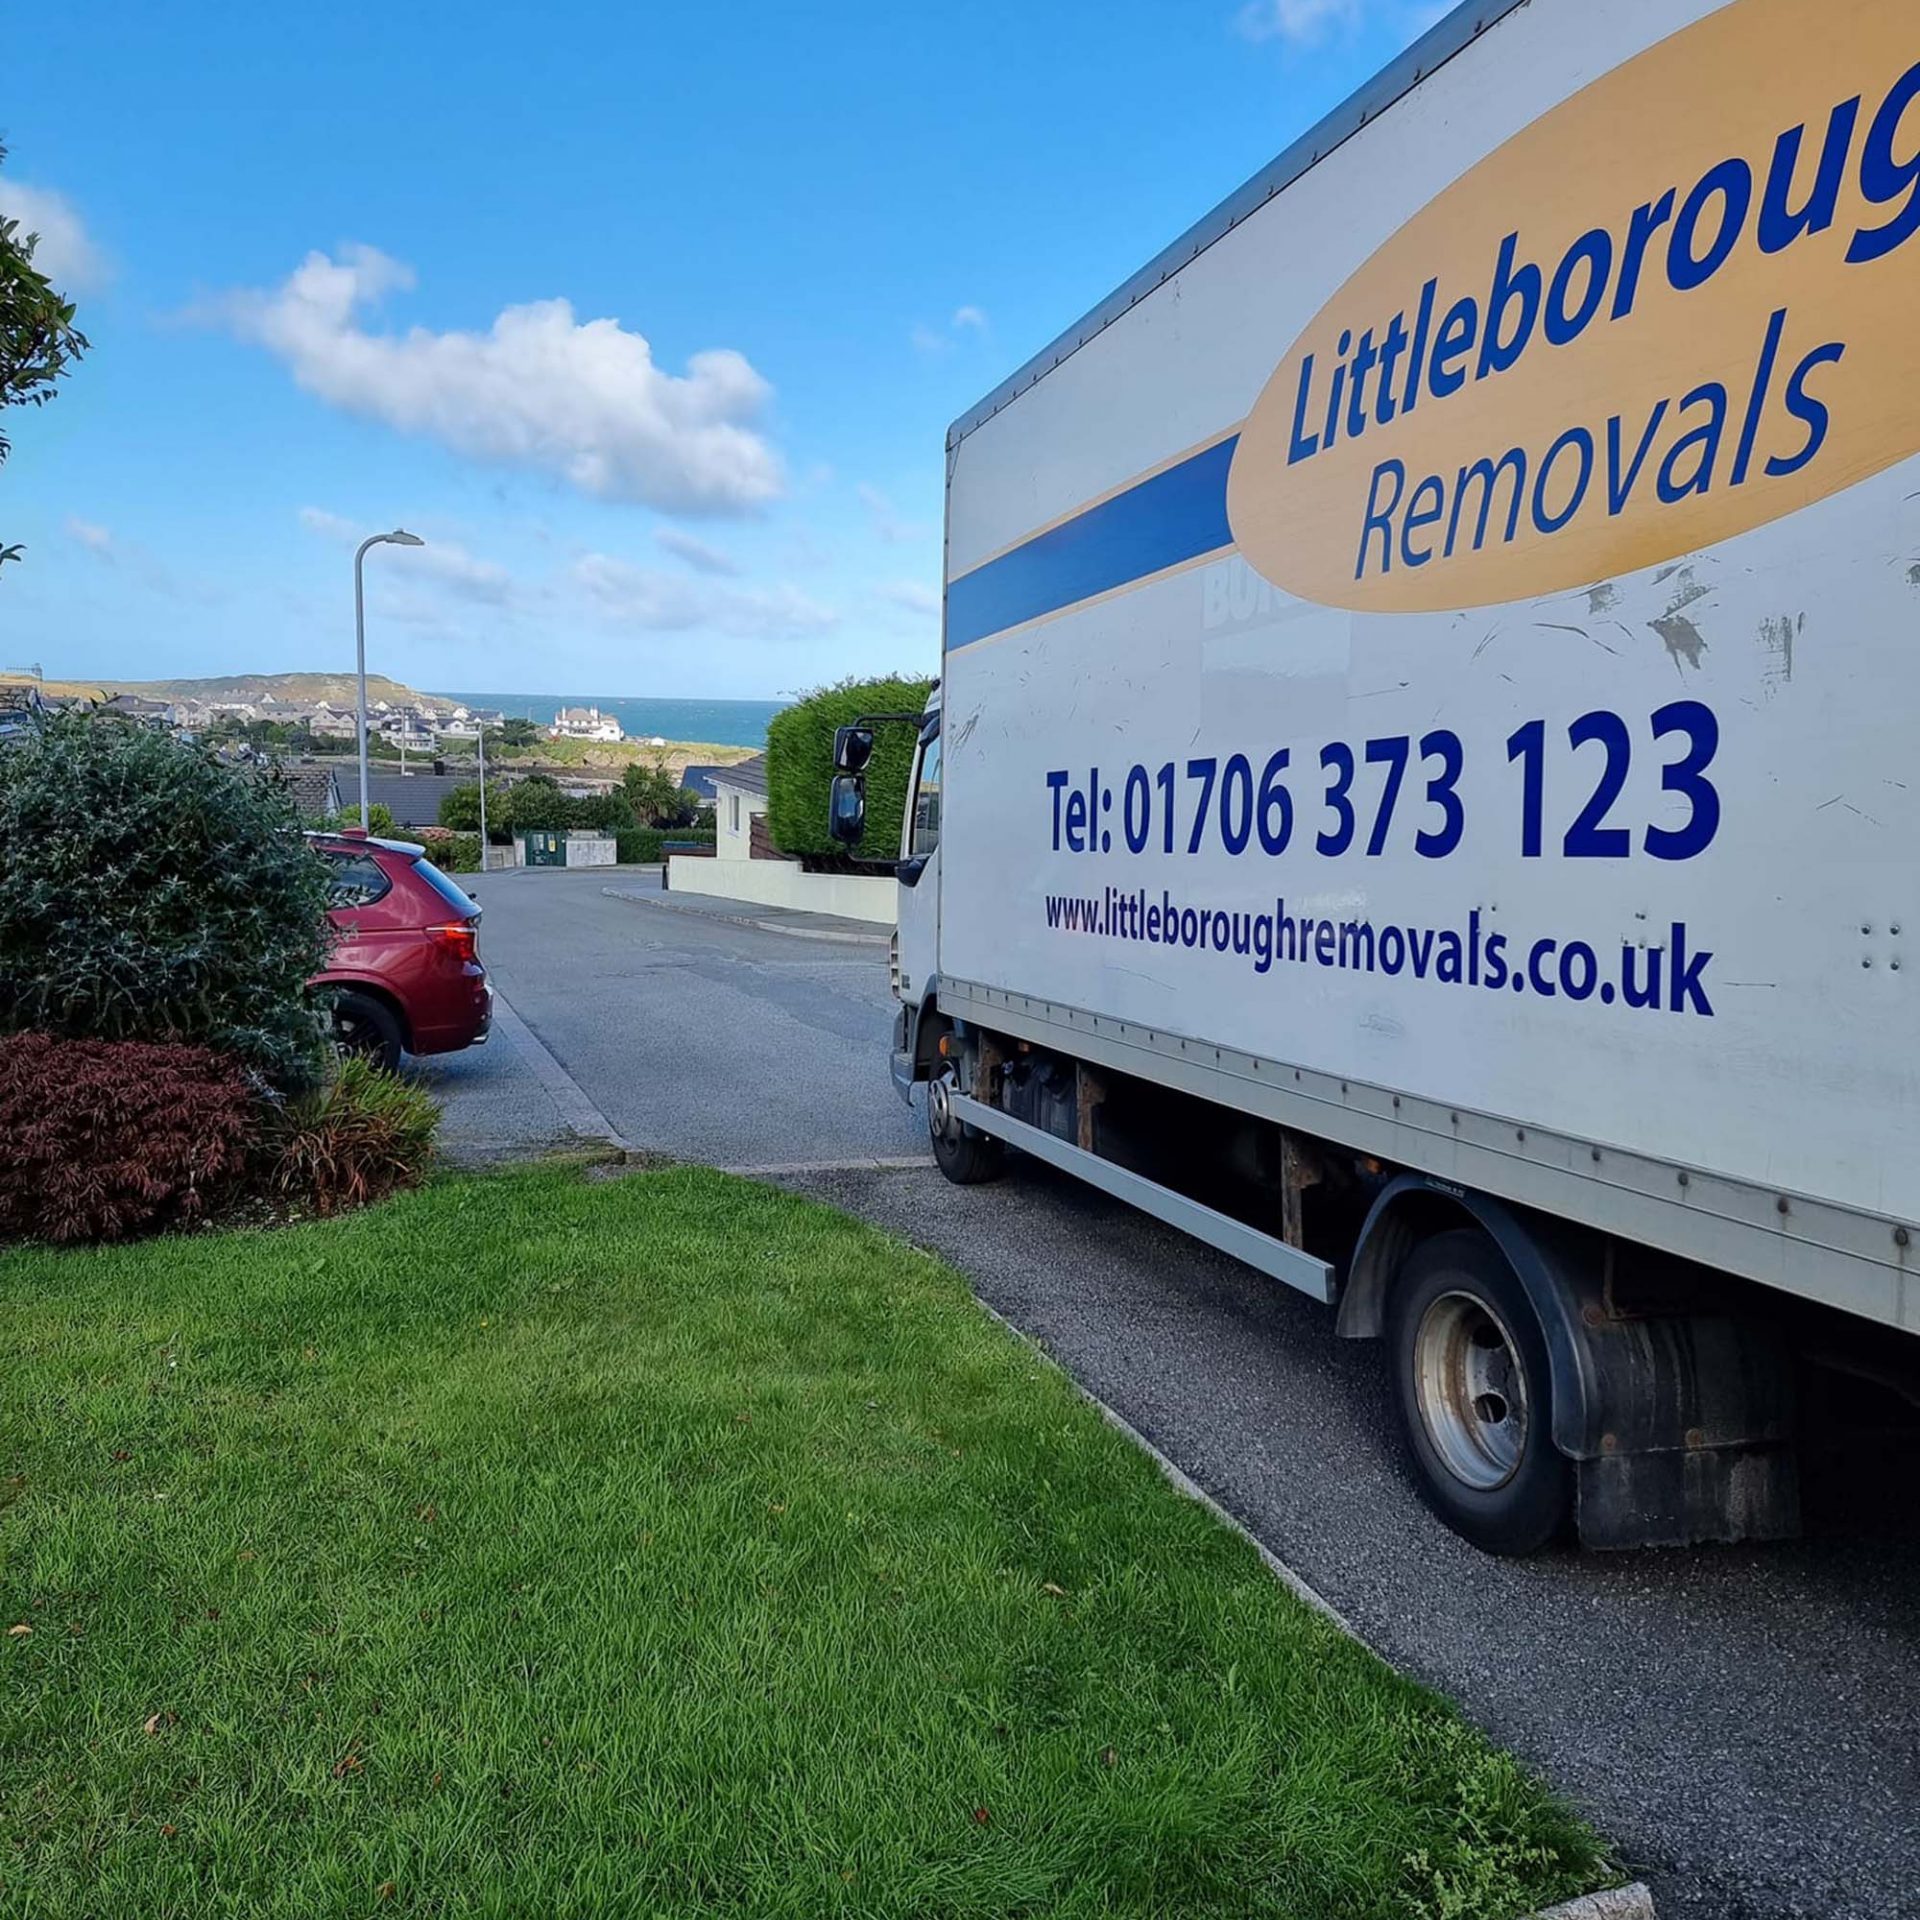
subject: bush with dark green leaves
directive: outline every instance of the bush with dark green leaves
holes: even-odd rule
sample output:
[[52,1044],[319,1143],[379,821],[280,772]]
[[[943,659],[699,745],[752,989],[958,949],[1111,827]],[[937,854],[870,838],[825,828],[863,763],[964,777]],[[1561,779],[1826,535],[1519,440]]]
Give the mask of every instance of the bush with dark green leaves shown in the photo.
[[917,732],[911,724],[892,724],[876,728],[874,755],[866,771],[866,821],[863,841],[854,849],[843,848],[828,835],[827,819],[836,729],[880,713],[919,714],[932,687],[930,680],[899,678],[849,681],[817,691],[776,714],[769,726],[767,747],[768,829],[778,849],[795,857],[830,858],[851,853],[858,859],[892,861],[897,857]]
[[584,796],[571,801],[571,813],[567,823],[571,828],[610,833],[636,826],[635,811],[622,793],[616,790],[608,793]]
[[[530,831],[563,831],[573,824],[573,802],[548,775],[533,774],[514,783],[505,793],[504,820],[513,834]],[[491,797],[489,803],[489,826],[493,825]]]
[[[376,838],[400,838],[398,826],[389,807],[382,803],[372,802],[368,806],[367,830],[370,836]],[[349,829],[358,829],[361,823],[357,802],[339,812],[325,815],[316,823],[321,830],[335,833]]]
[[[438,825],[461,832],[476,833],[480,826],[480,784],[477,780],[454,786],[442,796],[438,811]],[[487,785],[488,837],[502,844],[507,837],[508,815],[507,798],[509,790],[499,782],[490,780]]]
[[429,826],[412,830],[414,839],[421,845],[428,859],[445,874],[480,871],[481,866],[478,834],[458,832],[444,826]]
[[275,1083],[294,1087],[311,1079],[323,1054],[323,1031],[305,986],[324,961],[330,939],[327,870],[302,837],[297,805],[283,782],[221,763],[210,751],[116,719],[63,714],[0,750],[0,1032],[37,1031],[68,1038],[194,1041],[231,1054]]

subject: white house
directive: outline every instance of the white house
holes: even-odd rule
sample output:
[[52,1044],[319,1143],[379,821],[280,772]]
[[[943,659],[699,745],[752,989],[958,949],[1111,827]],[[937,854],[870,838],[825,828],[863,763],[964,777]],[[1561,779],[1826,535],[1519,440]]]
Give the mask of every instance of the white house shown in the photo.
[[892,877],[866,873],[811,873],[800,862],[774,852],[762,829],[762,849],[757,858],[753,850],[754,824],[768,809],[765,755],[759,754],[730,766],[710,768],[709,775],[715,793],[716,843],[714,858],[674,854],[668,860],[668,887],[791,910],[816,912],[890,927],[895,920],[896,884]]
[[376,729],[383,738],[404,751],[428,752],[433,744],[433,736],[424,718],[415,710],[394,710],[383,716]]
[[766,813],[768,804],[764,753],[714,771],[711,776],[715,795],[716,831],[716,857],[725,860],[751,858],[751,819]]
[[550,737],[555,739],[568,738],[600,742],[619,742],[624,736],[618,721],[609,715],[603,715],[597,707],[573,707],[560,709],[548,730]]

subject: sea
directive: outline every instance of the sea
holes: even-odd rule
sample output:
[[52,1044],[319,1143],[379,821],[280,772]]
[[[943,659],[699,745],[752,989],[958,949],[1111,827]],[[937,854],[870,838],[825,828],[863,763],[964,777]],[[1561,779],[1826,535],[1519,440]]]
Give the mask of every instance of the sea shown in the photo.
[[562,707],[594,707],[616,719],[628,739],[703,743],[757,749],[764,747],[769,720],[788,703],[768,700],[648,698],[583,694],[542,694],[431,690],[437,697],[467,706],[497,709],[507,716],[523,716],[547,726]]

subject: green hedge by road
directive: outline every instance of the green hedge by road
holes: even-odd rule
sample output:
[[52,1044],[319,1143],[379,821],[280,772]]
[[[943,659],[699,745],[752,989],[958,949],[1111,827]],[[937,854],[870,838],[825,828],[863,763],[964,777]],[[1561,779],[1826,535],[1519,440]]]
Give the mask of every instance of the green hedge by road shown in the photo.
[[[849,852],[828,836],[827,817],[836,728],[877,713],[919,713],[933,685],[928,679],[895,678],[846,682],[817,691],[777,714],[769,725],[767,751],[768,829],[778,849],[795,857],[834,857]],[[867,771],[867,813],[864,840],[852,852],[856,858],[886,860],[897,858],[916,736],[914,728],[903,724],[877,728],[874,756]]]

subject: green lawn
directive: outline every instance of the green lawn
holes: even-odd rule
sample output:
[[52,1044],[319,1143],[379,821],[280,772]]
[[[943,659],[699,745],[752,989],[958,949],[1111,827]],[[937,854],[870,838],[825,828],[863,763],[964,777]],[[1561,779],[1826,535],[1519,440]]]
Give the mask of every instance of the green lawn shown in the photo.
[[551,1170],[442,1182],[351,1220],[89,1253],[0,1254],[0,1627],[30,1626],[0,1638],[0,1913],[55,1916],[606,1915],[1489,1916],[1591,1887],[1608,1871],[1594,1836],[1431,1696],[1385,1670],[1272,1581],[1250,1548],[1176,1493],[1047,1366],[979,1313],[953,1271],[825,1209],[702,1170],[594,1182]]

